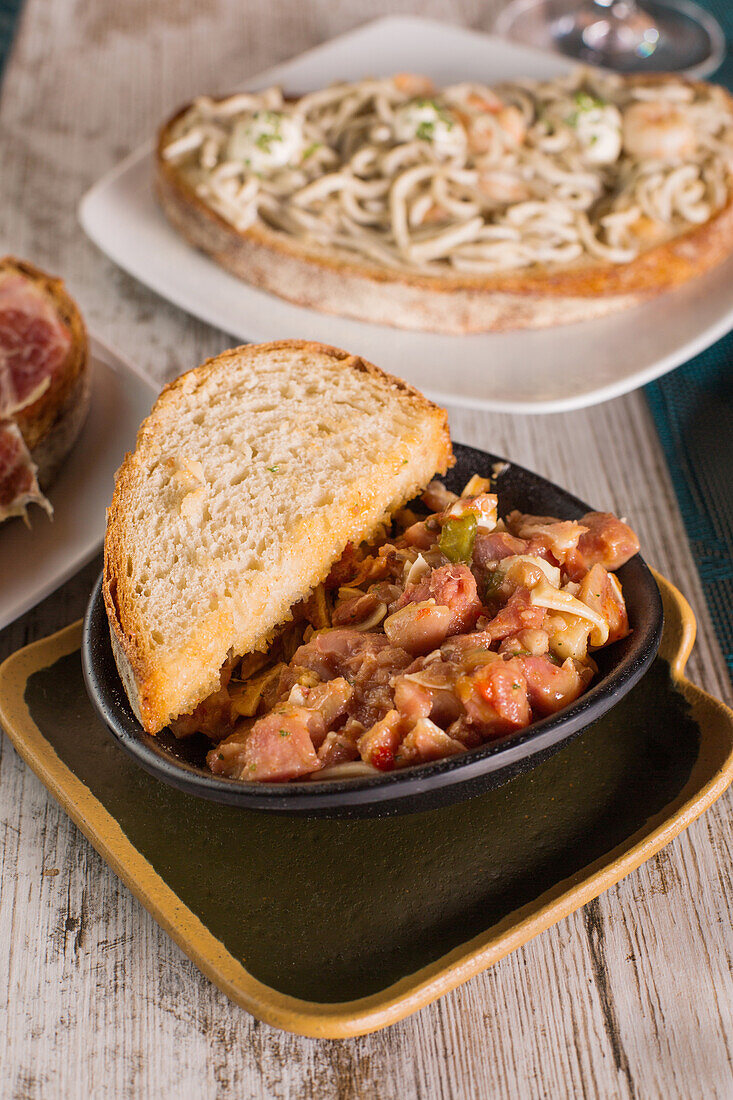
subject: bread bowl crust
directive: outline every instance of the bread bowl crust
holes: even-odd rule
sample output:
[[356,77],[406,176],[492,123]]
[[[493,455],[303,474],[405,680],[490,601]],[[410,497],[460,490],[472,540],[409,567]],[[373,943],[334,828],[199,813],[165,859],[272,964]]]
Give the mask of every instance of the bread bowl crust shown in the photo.
[[[123,518],[134,496],[138,453],[146,448],[154,452],[159,445],[158,424],[162,413],[174,407],[179,391],[190,392],[192,384],[201,383],[209,371],[220,370],[229,360],[253,357],[262,353],[290,348],[336,359],[347,369],[368,374],[383,386],[409,399],[413,406],[416,420],[420,418],[432,435],[436,473],[443,473],[454,463],[446,413],[409,384],[386,373],[371,363],[338,348],[304,340],[281,340],[259,345],[249,345],[231,349],[176,378],[162,390],[151,412],[138,431],[135,451],[126,455],[117,474],[113,499],[107,514],[102,592],[109,622],[113,653],[125,689],[137,718],[148,732],[157,733],[173,717],[192,709],[218,686],[218,682],[208,681],[197,684],[185,708],[172,699],[166,672],[146,647],[144,626],[138,615],[134,593],[126,586],[125,562],[128,549]],[[187,652],[197,655],[205,651],[228,626],[216,612],[192,625],[191,636],[187,641]],[[256,648],[265,648],[280,622],[263,623]],[[353,541],[359,541],[371,534],[356,517],[351,517]],[[416,486],[400,500],[404,505],[423,485]],[[325,578],[332,565],[332,560],[325,573],[314,580],[314,586]],[[215,667],[217,679],[222,662]]]
[[[29,279],[49,298],[54,309],[71,333],[71,344],[63,366],[56,372],[50,384],[36,400],[16,413],[13,417],[21,432],[32,456],[39,466],[40,479],[47,486],[76,438],[81,427],[88,407],[90,394],[87,332],[77,305],[67,292],[63,280],[48,275],[29,262],[6,256],[0,260],[0,271],[13,271]],[[68,441],[65,453],[60,455],[61,446],[49,448],[49,438]],[[77,430],[71,431],[62,423],[67,418]],[[47,461],[44,456],[53,450],[53,457]]]
[[77,305],[67,292],[63,280],[49,275],[29,262],[10,256],[0,257],[0,271],[14,272],[32,281],[50,301],[55,312],[70,332],[71,342],[63,364],[55,371],[50,383],[37,399],[14,414],[12,418],[22,435],[36,469],[36,475],[41,489],[45,491],[51,486],[79,435],[88,413],[91,397],[91,378],[86,327]]
[[[176,121],[190,108],[190,103],[181,109],[160,129],[156,152],[156,189],[164,214],[185,239],[243,280],[304,307],[398,327],[457,334],[543,327],[592,319],[632,306],[693,279],[725,260],[733,250],[733,179],[729,188],[727,203],[711,218],[646,250],[630,263],[616,264],[589,261],[489,276],[460,273],[437,275],[398,271],[311,246],[259,222],[240,232],[200,198],[190,184],[162,154]],[[637,80],[648,85],[667,78],[663,74]]]

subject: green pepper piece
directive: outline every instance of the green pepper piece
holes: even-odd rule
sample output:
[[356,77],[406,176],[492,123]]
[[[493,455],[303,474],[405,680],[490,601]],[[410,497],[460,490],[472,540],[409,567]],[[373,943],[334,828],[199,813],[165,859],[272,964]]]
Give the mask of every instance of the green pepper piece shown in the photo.
[[477,518],[474,512],[466,512],[463,516],[450,519],[443,525],[438,545],[440,550],[450,561],[455,563],[460,561],[471,562],[477,527]]
[[483,591],[483,599],[485,603],[497,596],[502,586],[505,576],[505,571],[499,568],[495,568],[486,578]]

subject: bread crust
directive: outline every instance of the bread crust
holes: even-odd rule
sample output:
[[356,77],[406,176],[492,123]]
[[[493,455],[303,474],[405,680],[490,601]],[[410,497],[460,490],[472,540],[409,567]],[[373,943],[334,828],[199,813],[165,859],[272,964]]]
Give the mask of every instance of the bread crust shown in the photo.
[[[414,408],[415,420],[420,420],[431,434],[435,473],[443,473],[454,463],[446,413],[409,384],[386,373],[371,363],[332,346],[301,340],[281,340],[259,345],[249,345],[231,349],[176,378],[162,390],[150,414],[138,431],[135,452],[127,454],[117,474],[113,500],[108,510],[104,554],[103,593],[110,629],[113,652],[122,681],[138,720],[148,732],[155,733],[165,726],[171,718],[188,710],[172,704],[166,672],[152,657],[145,644],[143,624],[139,621],[134,593],[127,588],[125,564],[128,548],[122,521],[134,492],[134,480],[140,452],[154,453],[159,445],[159,423],[161,416],[175,409],[179,393],[188,395],[202,384],[209,372],[220,369],[231,359],[241,360],[285,349],[297,350],[334,359],[345,369],[369,375],[388,390],[408,398]],[[228,625],[217,613],[203,617],[193,628],[189,648],[198,655],[211,650]],[[217,679],[195,685],[186,707],[191,710],[218,686]],[[255,648],[264,648],[280,622],[263,623]],[[372,533],[359,527],[359,520],[354,516],[354,540],[359,541]],[[335,559],[330,561],[324,574],[315,579],[314,585],[325,578]],[[399,502],[403,505],[421,486],[417,486]],[[218,679],[220,663],[215,670]]]
[[13,271],[31,280],[50,300],[54,309],[71,333],[71,344],[63,365],[54,375],[50,384],[36,400],[19,411],[13,417],[38,468],[39,482],[44,489],[50,485],[79,434],[88,410],[91,391],[87,332],[77,305],[67,292],[63,280],[48,275],[29,262],[6,256],[0,260],[0,271]]
[[[397,271],[307,245],[260,222],[241,232],[205,203],[162,153],[175,123],[191,106],[180,109],[160,130],[156,153],[156,189],[164,214],[185,239],[245,281],[304,307],[402,328],[458,334],[545,327],[593,319],[633,306],[695,278],[725,260],[733,250],[733,186],[729,187],[728,201],[710,220],[647,249],[629,263],[621,265],[591,261],[489,276],[460,273],[433,275]],[[664,74],[637,81],[648,85],[664,78]]]

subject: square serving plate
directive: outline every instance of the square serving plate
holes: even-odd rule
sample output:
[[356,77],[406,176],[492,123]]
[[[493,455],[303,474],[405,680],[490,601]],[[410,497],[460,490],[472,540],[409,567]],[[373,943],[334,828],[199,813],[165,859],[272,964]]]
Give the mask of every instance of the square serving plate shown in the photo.
[[269,1024],[304,1035],[330,1039],[362,1034],[390,1025],[468,980],[617,882],[666,845],[725,791],[733,775],[733,712],[683,678],[696,627],[688,604],[665,579],[657,577],[664,604],[665,628],[659,658],[627,697],[549,760],[508,783],[458,805],[402,816],[356,820],[292,819],[211,803],[170,787],[144,772],[108,733],[86,697],[80,660],[81,622],[17,652],[0,667],[0,721],[17,750],[117,874],[200,969],[235,1002]]
[[79,438],[47,495],[55,511],[52,521],[36,506],[29,510],[29,527],[16,518],[0,526],[0,630],[48,595],[90,560],[100,547],[104,535],[107,505],[111,499],[115,473],[126,451],[133,447],[140,422],[149,412],[159,387],[97,340],[91,339],[90,344],[92,379],[92,398],[88,416]]
[[[357,353],[411,382],[439,401],[496,411],[546,413],[576,409],[615,397],[650,381],[692,357],[726,333],[733,324],[733,260],[681,288],[634,309],[585,323],[533,332],[456,336],[413,332],[355,321],[299,307],[244,283],[186,243],[164,218],[153,193],[153,147],[150,141],[97,183],[85,196],[79,208],[80,221],[90,238],[117,264],[174,304],[246,342],[296,337],[330,343]],[[568,70],[570,63],[561,57],[516,45],[504,39],[416,17],[391,17],[377,20],[241,83],[235,73],[230,88],[256,89],[279,83],[290,94],[304,93],[336,81],[406,71],[424,72],[440,84],[469,79],[493,82],[520,76],[551,77]],[[191,87],[190,99],[211,89]],[[220,87],[220,74],[211,74]]]

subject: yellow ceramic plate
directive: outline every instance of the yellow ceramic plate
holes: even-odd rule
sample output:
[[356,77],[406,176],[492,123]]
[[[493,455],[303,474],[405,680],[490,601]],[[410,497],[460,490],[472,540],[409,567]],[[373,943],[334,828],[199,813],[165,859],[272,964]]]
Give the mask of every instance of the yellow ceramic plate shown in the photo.
[[614,709],[550,759],[502,787],[460,805],[408,816],[351,820],[290,819],[207,803],[170,788],[145,773],[118,747],[95,716],[84,692],[79,651],[81,623],[17,652],[0,667],[0,720],[18,751],[101,854],[187,955],[234,1001],[268,1023],[304,1035],[336,1038],[361,1034],[390,1025],[470,978],[608,888],[672,840],[721,795],[733,778],[733,712],[685,680],[682,672],[694,640],[695,622],[687,602],[669,583],[657,576],[665,607],[665,631],[659,658],[636,688]]

